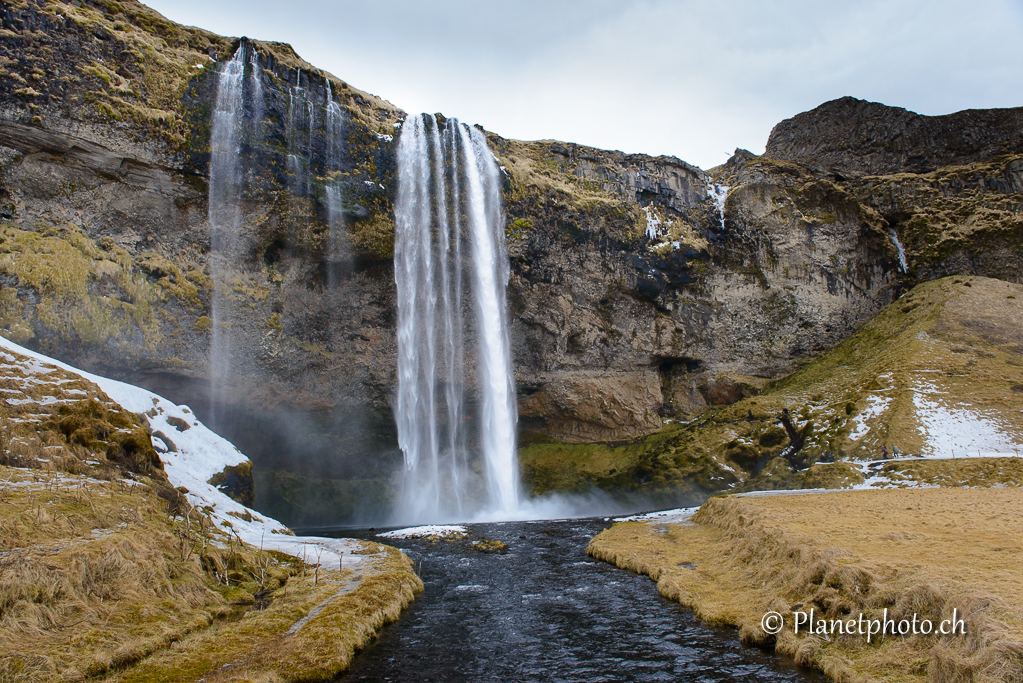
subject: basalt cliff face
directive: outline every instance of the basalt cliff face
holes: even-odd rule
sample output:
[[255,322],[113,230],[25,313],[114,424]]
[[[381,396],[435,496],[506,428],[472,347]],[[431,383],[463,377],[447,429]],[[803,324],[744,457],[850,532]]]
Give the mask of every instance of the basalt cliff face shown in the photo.
[[1023,154],[1023,108],[963,111],[943,116],[923,116],[904,109],[844,96],[777,124],[768,138],[765,154],[771,158],[790,160],[801,159],[816,170],[851,177],[933,172],[943,167],[966,165],[998,156]]
[[[396,310],[393,265],[396,136],[406,113],[304,62],[287,45],[225,38],[174,24],[136,2],[27,1],[0,3],[0,327],[5,336],[82,367],[133,381],[190,405],[256,461],[257,506],[294,525],[375,516],[389,506],[391,473],[400,465],[391,406],[395,388]],[[665,422],[750,397],[808,357],[834,346],[917,281],[963,272],[1022,281],[1020,109],[932,118],[846,98],[778,125],[762,158],[740,150],[725,165],[707,172],[674,158],[631,155],[554,142],[521,142],[486,134],[504,172],[513,350],[522,442],[625,442],[657,431]],[[249,125],[239,150],[245,188],[239,201],[243,225],[227,277],[211,278],[208,197],[211,116],[219,71],[241,45],[250,57],[245,77],[255,79],[262,98],[246,100]],[[230,333],[232,362],[227,404],[208,418],[213,289],[232,303],[220,325]],[[325,126],[331,101],[343,113],[340,135]],[[332,245],[332,220],[343,228],[342,255]],[[892,232],[905,248],[905,270]]]

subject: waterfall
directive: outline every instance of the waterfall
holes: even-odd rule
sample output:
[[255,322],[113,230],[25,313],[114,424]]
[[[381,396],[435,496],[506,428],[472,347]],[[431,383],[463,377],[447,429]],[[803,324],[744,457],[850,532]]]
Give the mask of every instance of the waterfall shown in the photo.
[[904,248],[899,239],[896,232],[893,228],[889,230],[889,235],[893,245],[897,248],[900,266],[903,273],[907,273],[907,261]]
[[[509,275],[498,167],[482,133],[450,118],[442,128],[433,115],[410,117],[403,126],[398,146],[398,191],[396,203],[395,275],[398,294],[398,390],[396,412],[399,444],[407,464],[399,515],[410,521],[462,518],[478,512],[513,513],[518,507],[518,481],[515,442],[516,411],[505,292]],[[474,389],[477,410],[470,411],[466,397],[469,388]],[[477,458],[483,461],[481,469],[471,466]],[[470,432],[470,415],[475,417],[475,429]],[[472,315],[465,318],[471,302]]]
[[311,155],[314,120],[313,113],[313,104],[306,91],[301,85],[301,69],[297,69],[295,86],[289,87],[288,123],[286,132],[288,145],[287,166],[290,188],[294,196],[307,196],[309,192],[309,163]]
[[707,194],[715,203],[717,210],[722,231],[725,231],[725,205],[730,186],[722,186],[709,180],[707,190]]
[[226,332],[229,302],[226,287],[226,270],[237,245],[241,221],[240,203],[242,187],[242,172],[239,158],[244,122],[244,51],[240,46],[231,60],[223,65],[218,76],[216,103],[212,117],[208,215],[211,228],[211,249],[210,268],[214,286],[211,307],[212,328],[211,333],[210,368],[212,404],[211,424],[216,425],[216,407],[222,400],[225,381],[230,371],[231,340]]
[[249,61],[250,65],[250,73],[249,80],[251,85],[252,99],[253,104],[252,111],[252,118],[254,125],[258,126],[264,119],[265,100],[262,81],[262,72],[259,62],[259,54],[252,49]]
[[343,112],[338,103],[334,101],[330,80],[326,82],[327,100],[324,122],[326,141],[324,172],[328,177],[325,192],[329,229],[327,254],[328,268],[328,283],[331,288],[336,286],[340,278],[340,271],[349,265],[350,259],[344,233],[343,198],[341,181],[336,172],[341,170],[342,154]]
[[327,137],[326,161],[329,169],[336,170],[340,168],[341,154],[341,139],[343,120],[343,115],[340,105],[334,101],[331,85],[329,79],[326,84],[327,94],[325,125]]
[[507,319],[506,290],[510,270],[504,240],[504,224],[499,187],[498,166],[480,130],[461,126],[460,130],[463,146],[467,151],[471,146],[474,159],[465,154],[465,173],[468,183],[473,260],[475,275],[475,300],[479,325],[481,369],[481,391],[483,395],[482,422],[483,449],[488,470],[491,495],[499,511],[511,511],[517,507],[517,467],[515,445],[515,424],[517,419]]

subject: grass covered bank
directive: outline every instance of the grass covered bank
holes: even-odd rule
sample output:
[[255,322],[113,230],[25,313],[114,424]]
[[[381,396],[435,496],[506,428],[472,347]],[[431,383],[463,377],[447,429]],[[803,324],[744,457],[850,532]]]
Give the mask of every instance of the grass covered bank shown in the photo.
[[[110,397],[133,389],[101,378],[93,380],[8,344],[0,353],[0,485],[0,683],[36,681],[304,681],[329,679],[349,666],[352,657],[383,624],[396,618],[422,586],[408,559],[397,549],[364,541],[295,537],[273,520],[265,520],[206,481],[216,448],[227,448],[235,469],[249,462],[229,444],[217,438],[178,405],[173,409],[190,420],[162,415],[171,405],[158,397],[140,393],[151,412],[131,412]],[[168,450],[162,456],[153,448],[156,442]],[[182,487],[181,474],[195,475]]]
[[[687,523],[619,522],[592,540],[588,554],[655,579],[662,594],[689,607],[705,622],[737,626],[744,642],[769,647],[819,669],[836,681],[1023,681],[1023,527],[1023,490],[1014,488],[851,491],[812,495],[712,498]],[[892,636],[867,644],[865,636],[832,634],[828,637],[793,633],[794,611],[815,609],[815,619],[880,618],[886,608],[891,618],[947,619],[954,610],[965,620],[967,636]],[[785,627],[776,637],[765,632],[760,619],[771,609],[785,616]]]
[[0,681],[196,681],[264,681],[325,680],[348,667],[352,657],[383,624],[395,620],[422,587],[407,558],[392,547],[362,542],[355,557],[344,556],[344,569],[339,570],[337,556],[317,558],[315,548],[303,559],[247,546],[195,523],[168,514],[167,505],[142,478],[101,480],[58,470],[0,467]]

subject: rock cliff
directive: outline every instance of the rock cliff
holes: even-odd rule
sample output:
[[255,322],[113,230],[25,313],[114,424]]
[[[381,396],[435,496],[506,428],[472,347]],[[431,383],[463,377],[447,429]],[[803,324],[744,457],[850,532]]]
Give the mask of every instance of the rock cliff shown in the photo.
[[789,160],[802,159],[817,168],[843,175],[887,175],[901,173],[928,173],[947,166],[960,166],[1006,154],[1023,155],[1023,108],[963,111],[943,116],[924,116],[904,109],[844,96],[779,123],[770,132],[765,151],[767,157]]
[[[72,363],[133,381],[190,405],[255,460],[257,506],[292,524],[378,516],[390,502],[389,478],[400,462],[390,404],[395,387],[395,299],[392,261],[396,127],[406,114],[301,60],[288,45],[226,38],[174,24],[136,2],[25,0],[0,3],[0,327],[5,336]],[[1021,280],[1021,184],[1018,139],[999,140],[1021,111],[975,112],[935,120],[881,105],[841,100],[778,125],[762,158],[740,150],[726,165],[707,172],[673,158],[632,155],[549,141],[521,142],[487,134],[504,172],[513,342],[522,442],[625,442],[656,432],[665,423],[755,395],[766,383],[841,341],[917,280],[964,272]],[[251,52],[263,98],[246,104],[251,125],[240,151],[245,171],[244,229],[226,278],[214,283],[209,268],[208,178],[210,122],[218,71],[241,44]],[[227,404],[212,416],[209,400],[210,305],[215,287],[232,302],[228,319],[233,357]],[[328,99],[343,112],[342,136],[332,139],[325,126]],[[331,215],[343,223],[343,257],[331,251]],[[848,145],[866,130],[873,136],[866,152]],[[341,208],[332,205],[327,186],[342,188]],[[892,231],[905,247],[905,270]]]

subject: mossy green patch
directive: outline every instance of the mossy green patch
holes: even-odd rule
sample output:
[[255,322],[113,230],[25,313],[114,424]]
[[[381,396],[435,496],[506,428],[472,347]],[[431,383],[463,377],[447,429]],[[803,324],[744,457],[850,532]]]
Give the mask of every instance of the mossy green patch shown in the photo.
[[729,468],[714,460],[707,451],[679,449],[678,437],[684,428],[674,425],[662,431],[632,443],[619,445],[546,443],[527,446],[518,451],[524,483],[533,495],[561,492],[581,493],[594,488],[625,494],[638,493],[657,500],[699,499],[736,481]]
[[[0,318],[4,324],[5,336],[26,340],[35,334],[28,320],[22,319],[24,302],[18,295],[18,288],[34,289],[38,298],[35,313],[42,328],[65,339],[77,338],[87,345],[102,345],[110,339],[127,340],[140,333],[146,345],[151,347],[162,339],[159,321],[155,313],[155,303],[162,299],[159,287],[148,282],[143,274],[133,266],[127,252],[117,247],[102,249],[76,225],[37,225],[35,230],[23,230],[7,225],[0,226],[0,273],[17,278],[17,288],[6,288],[0,299]],[[117,296],[101,295],[98,291],[114,291]]]
[[[921,414],[921,401],[974,411],[1018,443],[1023,442],[1023,394],[1011,388],[1023,384],[1023,333],[1014,321],[1023,319],[1019,296],[1023,299],[1023,286],[987,278],[957,277],[920,284],[846,340],[788,376],[765,387],[763,393],[702,414],[699,418],[627,447],[538,445],[522,448],[523,479],[537,492],[580,490],[592,484],[603,488],[645,491],[686,490],[742,490],[816,488],[843,488],[863,481],[856,462],[879,458],[882,445],[896,444],[904,454],[928,452],[935,444],[923,436],[928,428]],[[789,460],[778,457],[790,443],[779,417],[786,408],[805,445]],[[925,476],[914,469],[908,477]]]
[[192,306],[198,307],[201,303],[200,296],[200,283],[204,284],[207,279],[200,272],[194,270],[190,273],[183,273],[177,265],[165,256],[154,252],[146,252],[139,255],[136,259],[137,266],[165,292]]
[[519,461],[524,483],[532,495],[541,495],[552,492],[580,492],[623,471],[627,471],[635,467],[641,454],[648,449],[660,447],[665,437],[659,434],[633,444],[614,446],[603,444],[575,444],[547,443],[530,445],[519,450]]
[[348,227],[348,240],[355,255],[366,261],[386,261],[392,259],[394,254],[395,225],[392,218],[388,212],[377,211],[368,219],[355,222]]

